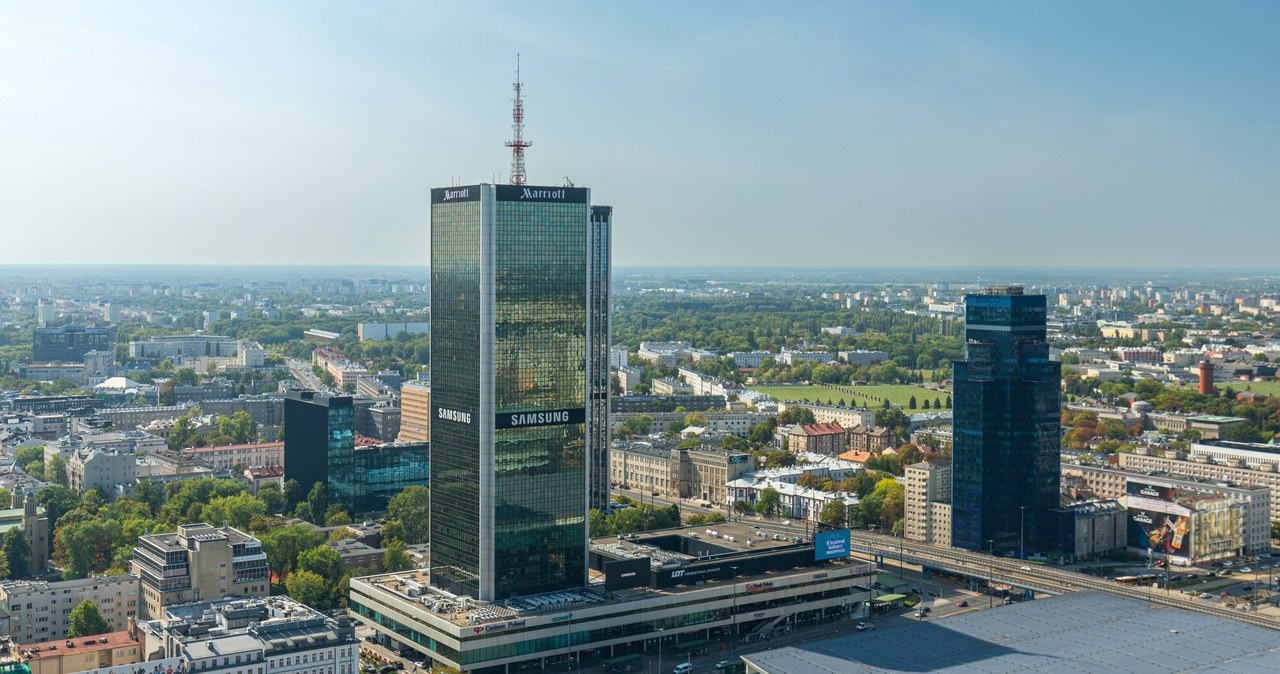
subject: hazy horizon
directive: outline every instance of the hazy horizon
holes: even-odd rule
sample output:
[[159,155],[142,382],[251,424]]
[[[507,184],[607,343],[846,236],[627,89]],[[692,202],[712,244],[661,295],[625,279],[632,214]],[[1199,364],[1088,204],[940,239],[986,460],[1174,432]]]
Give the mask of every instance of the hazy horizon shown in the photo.
[[627,5],[588,3],[316,3],[43,2],[0,6],[0,120],[0,216],[5,223],[0,263],[427,264],[429,188],[503,180],[508,171],[513,70],[522,54],[530,183],[589,185],[595,202],[615,206],[614,261],[620,266],[774,267],[1139,268],[1273,270],[1275,233],[1280,165],[1278,44],[1271,33],[1280,13],[1275,3],[1072,3],[662,2]]

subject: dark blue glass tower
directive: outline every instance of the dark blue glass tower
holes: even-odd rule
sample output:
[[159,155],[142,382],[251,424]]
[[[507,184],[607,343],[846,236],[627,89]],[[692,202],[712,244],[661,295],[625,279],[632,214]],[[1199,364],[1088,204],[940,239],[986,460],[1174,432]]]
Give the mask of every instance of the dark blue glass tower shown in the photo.
[[1050,511],[1059,505],[1060,459],[1060,363],[1050,361],[1046,332],[1046,298],[1042,295],[1024,295],[1021,286],[998,286],[965,298],[967,359],[954,364],[952,543],[957,548],[984,551],[990,548],[1008,555],[1056,550]]

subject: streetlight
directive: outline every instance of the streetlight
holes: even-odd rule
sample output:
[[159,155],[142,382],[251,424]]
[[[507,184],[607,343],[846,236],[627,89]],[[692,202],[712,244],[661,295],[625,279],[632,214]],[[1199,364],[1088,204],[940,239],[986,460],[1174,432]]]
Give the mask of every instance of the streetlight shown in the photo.
[[662,664],[663,656],[662,658],[663,638],[663,628],[657,628],[659,645],[659,649],[658,666],[657,670],[658,674],[661,674],[662,670]]
[[993,582],[994,566],[993,539],[988,539],[989,549],[989,577],[988,582],[989,608],[993,607],[993,600],[994,584]]
[[1025,506],[1020,506],[1020,529],[1019,552],[1019,558],[1025,560],[1024,541],[1025,517]]
[[733,584],[732,588],[733,608],[732,619],[734,646],[736,649],[738,642],[737,614],[736,595],[736,590],[737,584],[736,582],[738,566],[729,566],[733,572]]

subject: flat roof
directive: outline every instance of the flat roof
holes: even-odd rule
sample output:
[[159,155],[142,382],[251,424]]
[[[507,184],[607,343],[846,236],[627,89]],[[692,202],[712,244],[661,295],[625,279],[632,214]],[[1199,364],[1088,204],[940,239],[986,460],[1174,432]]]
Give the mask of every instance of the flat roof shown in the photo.
[[1158,605],[1099,591],[1086,591],[905,625],[869,633],[862,633],[742,656],[763,672],[795,674],[864,674],[890,672],[961,672],[1050,673],[1197,672],[1268,673],[1280,671],[1280,641],[1274,631],[1192,611]]
[[66,638],[36,643],[21,645],[19,649],[25,659],[52,658],[84,652],[91,652],[117,648],[130,645],[141,646],[140,642],[133,639],[127,630],[123,630],[89,637]]

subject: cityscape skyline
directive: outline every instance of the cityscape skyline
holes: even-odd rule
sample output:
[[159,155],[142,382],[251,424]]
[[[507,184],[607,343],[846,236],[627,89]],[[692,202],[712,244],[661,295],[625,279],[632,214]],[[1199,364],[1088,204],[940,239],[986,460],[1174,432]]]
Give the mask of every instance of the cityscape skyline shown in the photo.
[[[1267,5],[1235,5],[1229,13],[1189,6],[1075,4],[1028,8],[994,3],[949,7],[816,4],[798,8],[734,5],[614,7],[602,18],[568,2],[554,10],[502,5],[338,7],[319,14],[302,5],[100,5],[9,6],[0,11],[0,49],[17,66],[0,75],[9,95],[0,105],[8,161],[0,161],[0,206],[13,226],[0,263],[170,260],[177,263],[426,263],[425,207],[429,185],[503,180],[509,157],[511,78],[518,52],[524,63],[530,182],[555,185],[584,176],[629,215],[616,243],[616,264],[702,265],[715,248],[714,264],[892,266],[910,264],[1061,266],[1068,245],[1080,266],[1269,268],[1264,249],[1197,245],[1206,232],[1229,227],[1238,242],[1269,234],[1278,139],[1267,113],[1275,104],[1274,46],[1264,32],[1277,10]],[[179,244],[197,232],[253,243],[219,251]],[[48,248],[48,231],[96,245]],[[1015,234],[1031,241],[1062,237],[1063,246],[1014,245]],[[795,245],[758,245],[786,231]],[[587,105],[573,94],[585,81],[594,93]],[[360,247],[334,244],[358,236]]]

